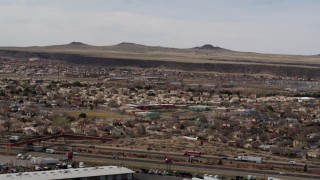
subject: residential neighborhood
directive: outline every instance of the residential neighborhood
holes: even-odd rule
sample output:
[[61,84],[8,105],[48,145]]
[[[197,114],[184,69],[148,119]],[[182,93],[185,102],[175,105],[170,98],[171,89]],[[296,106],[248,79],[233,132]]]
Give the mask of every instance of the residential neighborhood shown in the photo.
[[[61,134],[81,134],[87,136],[108,137],[118,139],[124,138],[139,139],[145,137],[152,137],[160,139],[164,137],[174,138],[179,137],[181,141],[193,141],[221,147],[234,147],[246,150],[246,152],[269,152],[264,154],[267,158],[274,155],[305,160],[316,160],[320,158],[320,105],[319,99],[311,88],[308,92],[302,90],[304,86],[318,86],[319,81],[297,80],[302,82],[295,88],[294,93],[286,87],[263,91],[259,89],[244,88],[242,82],[233,82],[234,75],[222,74],[184,73],[186,72],[160,70],[120,68],[99,69],[69,66],[53,61],[46,61],[35,59],[11,61],[1,64],[3,77],[0,81],[0,132],[5,133],[13,133],[21,135],[26,139],[36,136],[43,136]],[[248,77],[243,77],[258,87],[261,78],[266,82],[276,81],[275,77]],[[219,154],[215,148],[209,148],[205,145],[195,147],[207,154]],[[182,147],[175,149],[173,145],[170,150],[176,152],[181,152]],[[16,76],[6,77],[6,74],[16,74]],[[310,94],[314,97],[302,96]],[[65,77],[72,78],[66,81]],[[194,76],[198,79],[196,84]],[[293,80],[288,80],[288,84]]]
[[241,1],[225,0],[70,0],[66,1],[22,0],[1,0],[0,5],[0,92],[0,180],[178,180],[320,180],[320,58],[319,33],[320,1],[310,0],[245,0]]

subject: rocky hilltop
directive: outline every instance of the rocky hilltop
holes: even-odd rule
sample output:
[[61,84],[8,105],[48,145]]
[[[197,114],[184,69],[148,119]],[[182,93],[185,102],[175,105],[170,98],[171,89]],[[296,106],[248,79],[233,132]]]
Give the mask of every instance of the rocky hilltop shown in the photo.
[[207,50],[221,50],[224,49],[217,46],[214,46],[210,44],[206,44],[204,45],[199,47],[195,47],[194,49]]

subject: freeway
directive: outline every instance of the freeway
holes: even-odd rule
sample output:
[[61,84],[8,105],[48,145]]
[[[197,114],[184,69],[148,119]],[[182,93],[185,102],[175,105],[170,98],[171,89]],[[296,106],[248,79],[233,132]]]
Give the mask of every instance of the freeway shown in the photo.
[[[112,147],[104,147],[106,146],[101,147],[98,146],[93,149],[99,150],[112,151],[114,151],[119,153],[140,154],[145,154],[161,156],[166,157],[170,156],[172,158],[176,157],[177,158],[185,158],[187,157],[183,155],[178,153],[153,151],[148,151],[136,149],[129,149],[117,147],[118,148]],[[287,167],[289,168],[294,167],[298,167],[303,168],[304,164],[300,163],[301,164],[291,165],[287,163],[284,163],[272,161],[263,161],[264,166],[265,165],[276,166]],[[50,144],[51,147],[56,146],[70,146],[76,148],[82,148],[89,149],[88,145],[83,145],[75,144],[71,145],[71,144],[47,142],[43,141],[42,143]],[[201,160],[211,160],[216,161],[222,158],[223,157],[207,155],[203,155],[200,157],[196,157],[196,159]],[[237,161],[238,164],[256,164],[254,163],[241,161]],[[309,164],[308,167],[311,168],[320,168],[320,166],[312,165]],[[225,160],[233,161],[235,159],[227,158]]]
[[[167,156],[174,157],[185,158],[187,157],[181,154],[169,152],[163,152],[147,151],[135,149],[129,149],[117,147],[118,148],[110,147],[96,147],[93,149],[102,150],[115,151],[120,152],[124,152],[134,154],[146,154],[162,156]],[[287,163],[284,163],[272,161],[263,161],[263,164],[268,165],[293,167],[301,167],[301,169],[304,165],[305,164],[301,164],[291,165]],[[199,157],[197,157],[197,159],[202,160],[207,160],[205,159],[212,160],[218,160],[222,158],[223,157],[207,155],[203,155]],[[58,144],[54,144],[60,146],[71,146],[77,148],[88,148],[88,146],[82,145],[59,144]],[[241,161],[237,161],[237,163],[256,164],[254,163]],[[320,168],[320,166],[312,165],[307,165],[311,168]],[[228,160],[233,160],[235,159],[229,158],[225,159]]]
[[[234,175],[247,175],[249,174],[261,177],[263,177],[266,175],[276,177],[280,177],[284,179],[291,179],[289,180],[298,179],[307,179],[311,180],[316,179],[320,179],[320,176],[307,174],[295,173],[279,174],[278,172],[249,169],[244,169],[228,167],[217,166],[197,164],[178,163],[174,163],[171,167],[173,169],[183,169],[184,171],[188,170],[191,172],[195,172],[195,170],[203,172],[219,173],[223,174]],[[143,164],[147,166],[158,166],[165,163],[163,161],[140,158],[120,157],[116,160],[126,164],[133,163],[139,165]],[[85,153],[87,154],[75,154],[73,158],[79,158],[79,157],[88,159],[93,160],[108,160],[115,161],[114,157],[101,155],[95,155]],[[21,148],[10,148],[16,151],[21,151]],[[37,153],[38,154],[44,154],[50,156],[53,154]],[[0,147],[0,149],[7,149],[4,147]]]
[[[225,171],[227,175],[231,170],[231,172],[242,173],[250,174],[254,173],[260,175],[260,177],[264,176],[266,174],[274,176],[278,176],[279,174],[278,172],[264,171],[260,170],[242,169],[226,167],[213,166],[196,164],[175,163],[175,165],[170,166],[174,169],[175,166],[180,168],[185,169],[186,167],[194,170],[196,169],[200,170],[200,169],[214,172],[216,170]],[[118,160],[120,160],[124,162],[145,163],[150,164],[154,164],[158,165],[159,163],[163,163],[162,161],[152,160],[147,159],[135,158],[120,157]],[[314,175],[303,174],[293,173],[287,173],[287,174],[280,175],[287,178],[295,177],[297,178],[312,179],[320,179],[320,176]],[[111,160],[115,158],[111,157],[98,155],[86,154],[78,154],[75,156],[90,158],[103,159],[107,159]]]

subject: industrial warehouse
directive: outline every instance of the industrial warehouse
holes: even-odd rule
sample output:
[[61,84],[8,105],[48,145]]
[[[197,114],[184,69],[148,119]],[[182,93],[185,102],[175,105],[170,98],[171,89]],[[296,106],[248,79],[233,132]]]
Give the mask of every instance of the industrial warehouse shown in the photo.
[[124,167],[112,166],[99,166],[101,167],[80,168],[76,169],[56,170],[36,172],[13,173],[11,174],[1,174],[0,177],[1,180],[20,180],[18,179],[25,180],[53,180],[53,179],[57,180],[61,179],[70,180],[129,180],[133,179],[133,175],[134,171]]

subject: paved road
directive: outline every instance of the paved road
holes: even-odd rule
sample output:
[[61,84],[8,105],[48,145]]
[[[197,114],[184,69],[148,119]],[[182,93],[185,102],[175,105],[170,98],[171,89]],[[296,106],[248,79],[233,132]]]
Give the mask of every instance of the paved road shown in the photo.
[[[234,174],[238,174],[245,175],[251,174],[262,177],[267,174],[267,175],[271,175],[274,177],[281,177],[287,179],[291,179],[295,178],[302,179],[300,178],[309,179],[320,179],[320,176],[304,174],[293,173],[289,173],[284,175],[279,175],[279,173],[278,172],[266,171],[257,170],[241,169],[226,167],[222,167],[212,166],[197,164],[192,164],[174,163],[176,164],[172,165],[172,169],[175,169],[176,166],[179,169],[185,169],[187,168],[192,170],[190,171],[195,171],[195,169],[199,170],[200,172],[201,170],[212,171],[217,172],[218,171],[224,174],[230,174],[231,171],[233,175]],[[137,158],[133,158],[121,157],[117,160],[125,163],[130,162],[132,162],[138,164],[142,163],[143,164],[149,164],[156,165],[163,164],[162,161],[145,159]],[[75,157],[83,157],[90,158],[103,159],[114,160],[114,158],[109,156],[105,156],[89,154],[76,154]]]
[[[294,180],[302,179],[313,180],[320,179],[320,176],[314,175],[305,174],[291,173],[281,175],[277,172],[271,171],[253,170],[247,169],[241,169],[228,167],[210,166],[209,165],[193,164],[175,163],[170,167],[173,169],[181,169],[188,172],[195,172],[195,170],[202,172],[209,172],[213,174],[225,174],[234,176],[238,175],[243,176],[249,175],[248,174],[260,177],[269,176],[278,177],[278,178]],[[137,158],[120,157],[117,161],[127,164],[143,165],[149,167],[151,166],[154,167],[158,166],[164,162],[160,161],[147,159]],[[107,156],[88,154],[74,154],[75,158],[80,158],[80,157],[89,159],[94,160],[94,159],[101,160],[115,161],[114,157]],[[21,151],[21,149],[17,148],[13,148],[12,151]],[[5,147],[0,147],[0,149],[5,149]],[[38,153],[40,154],[44,154],[46,153]],[[51,154],[47,154],[49,156]]]
[[[118,148],[106,147],[96,147],[93,149],[101,150],[118,151],[130,153],[143,154],[149,154],[163,156],[178,157],[182,158],[186,158],[186,156],[177,153],[163,152],[146,151],[134,149],[127,149],[116,147]],[[263,164],[269,165],[273,165],[291,167],[298,167],[302,168],[304,165],[305,164],[290,165],[287,163],[264,161]],[[223,157],[214,156],[204,155],[200,157],[195,158],[201,160],[208,160],[206,159],[213,160],[218,160],[222,158]],[[80,145],[73,145],[61,144],[57,144],[55,145],[65,146],[69,146],[81,148],[88,148],[88,146]],[[308,167],[313,168],[320,168],[320,166],[314,165],[308,165]],[[256,164],[254,163],[241,161],[237,161],[237,163]],[[225,160],[234,161],[234,159],[228,158]]]
[[[219,170],[224,172],[224,174],[229,174],[230,172],[243,173],[247,174],[245,175],[252,174],[258,174],[258,176],[262,177],[266,174],[276,177],[277,176],[281,177],[285,177],[287,179],[292,179],[292,177],[298,178],[309,179],[320,179],[320,176],[303,174],[291,173],[279,176],[279,172],[274,172],[258,170],[238,169],[237,168],[223,167],[212,166],[196,164],[185,164],[175,163],[175,164],[171,166],[173,170],[176,167],[180,168],[178,169],[185,168],[189,168],[193,169],[193,171],[196,169],[200,170],[215,171]],[[146,159],[142,159],[132,158],[121,157],[118,161],[129,162],[141,163],[150,164],[156,164],[163,163],[158,161]],[[108,157],[104,156],[87,154],[79,154],[75,156],[86,157],[101,159],[113,159],[112,157]]]

